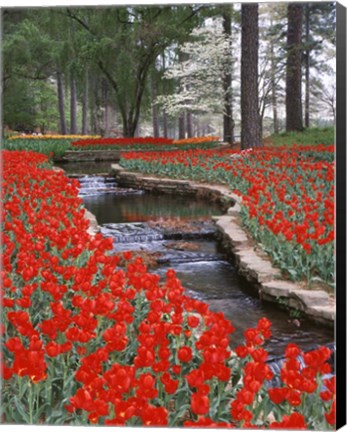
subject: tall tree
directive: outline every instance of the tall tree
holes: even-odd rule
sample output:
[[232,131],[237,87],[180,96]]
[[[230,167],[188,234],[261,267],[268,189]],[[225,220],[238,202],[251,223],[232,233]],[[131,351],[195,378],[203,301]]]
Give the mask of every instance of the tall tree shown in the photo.
[[277,106],[276,75],[276,68],[274,50],[274,43],[272,37],[270,40],[271,72],[270,76],[271,76],[270,80],[271,84],[271,99],[273,114],[273,126],[274,132],[275,134],[279,133],[278,114]]
[[73,72],[71,72],[70,77],[70,133],[72,134],[76,134],[77,132],[77,91],[76,80]]
[[65,105],[64,86],[62,73],[59,70],[56,75],[57,85],[58,100],[58,104],[60,119],[60,132],[63,136],[67,134],[67,129],[65,111]]
[[71,43],[69,44],[71,47],[71,56],[69,76],[70,82],[70,134],[77,134],[77,87],[75,67],[75,59],[77,55],[75,48],[75,41],[76,25],[72,21],[70,31],[70,37]]
[[157,104],[155,103],[157,95],[157,84],[156,73],[155,68],[151,73],[151,87],[152,107],[152,115],[153,135],[154,137],[158,137],[160,136],[159,125],[159,114]]
[[115,94],[122,119],[124,136],[134,136],[139,119],[142,101],[147,88],[147,82],[150,69],[158,57],[166,47],[187,37],[191,29],[195,25],[200,7],[194,6],[155,6],[149,7],[136,6],[131,7],[92,9],[67,9],[68,16],[77,22],[87,32],[85,46],[90,48],[90,54],[108,81]]
[[241,148],[244,149],[252,147],[260,147],[262,144],[260,133],[260,119],[258,107],[258,53],[259,39],[258,16],[258,3],[243,3],[241,7],[241,24],[242,28],[241,33]]
[[309,5],[305,3],[304,9],[305,31],[305,37],[306,49],[304,59],[305,57],[305,126],[307,129],[310,125],[310,118],[309,114],[310,102],[310,51],[309,47],[310,41],[310,12]]
[[82,105],[82,134],[86,135],[87,133],[88,135],[88,112],[89,92],[89,79],[88,68],[86,68],[83,82],[84,84],[83,88]]
[[303,15],[303,5],[300,3],[289,3],[287,10],[288,27],[287,30],[287,51],[286,84],[286,131],[302,131],[303,129],[302,91],[302,37]]
[[[163,110],[163,135],[166,139],[168,136],[168,118],[167,114],[165,110]],[[162,60],[162,70],[164,74],[166,70],[166,61],[165,55],[166,57],[165,49],[161,56]],[[163,82],[163,86],[164,94],[166,93],[167,87],[165,83],[166,82]]]
[[[224,103],[223,128],[223,141],[232,144],[234,141],[234,126],[233,113],[232,100],[233,96],[232,91],[232,61],[229,61],[224,70],[223,77]],[[227,48],[229,52],[226,58],[230,60],[232,59],[232,5],[230,5],[230,9],[223,9],[222,17],[223,19],[223,30],[225,35],[227,36],[228,46]]]
[[[223,20],[219,17],[209,23],[196,28],[191,33],[191,40],[180,46],[178,54],[178,61],[172,63],[163,76],[165,82],[169,80],[176,84],[175,91],[171,94],[166,94],[158,96],[158,102],[162,104],[167,113],[173,116],[180,116],[188,111],[195,115],[210,114],[220,114],[226,117],[228,121],[232,120],[232,96],[231,79],[233,66],[230,36],[223,29]],[[226,139],[230,141],[230,130]],[[181,131],[183,134],[183,119],[182,119]]]
[[323,65],[320,59],[320,55],[327,47],[334,48],[335,44],[335,19],[336,7],[334,2],[310,2],[304,4],[304,32],[303,45],[304,53],[303,60],[305,72],[305,127],[310,127],[310,119],[311,103],[310,98],[313,91],[311,83],[312,79],[311,69],[316,69],[321,77],[323,71],[329,74],[329,66],[327,62]]

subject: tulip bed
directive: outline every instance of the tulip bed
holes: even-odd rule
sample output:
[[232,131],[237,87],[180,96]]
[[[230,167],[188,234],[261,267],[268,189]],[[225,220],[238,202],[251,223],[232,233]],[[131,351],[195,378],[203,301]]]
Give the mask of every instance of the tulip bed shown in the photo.
[[54,134],[36,135],[32,135],[28,134],[30,135],[14,135],[8,138],[10,140],[22,140],[22,139],[38,141],[36,140],[59,140],[57,139],[66,140],[76,140],[91,139],[102,138],[98,135],[66,135]]
[[9,150],[25,150],[37,152],[50,156],[59,157],[63,156],[66,151],[81,150],[117,150],[121,151],[138,150],[163,150],[192,149],[196,148],[205,149],[212,148],[220,144],[218,137],[202,137],[191,139],[181,140],[177,140],[162,138],[143,137],[133,138],[107,138],[84,136],[71,136],[67,135],[57,136],[51,136],[43,135],[41,136],[15,136],[4,141],[3,148]]
[[183,144],[192,144],[211,143],[216,143],[220,142],[220,138],[217,136],[206,136],[204,137],[197,137],[189,138],[174,140],[173,143],[182,145]]
[[286,359],[281,372],[282,385],[269,389],[267,384],[274,375],[266,362],[268,355],[263,346],[271,335],[271,323],[264,316],[256,327],[245,331],[245,343],[231,350],[233,327],[223,314],[210,311],[206,303],[187,297],[173,269],[168,270],[165,281],[148,271],[139,258],[133,259],[130,251],[125,253],[126,271],[117,267],[119,258],[111,254],[112,240],[87,233],[88,223],[82,201],[78,197],[78,181],[65,178],[64,173],[51,169],[46,156],[32,152],[3,151],[2,225],[3,257],[2,284],[2,421],[6,423],[77,425],[97,424],[112,425],[247,427],[333,429],[335,422],[335,377],[323,378],[331,370],[327,361],[331,353],[325,346],[303,355],[306,365],[302,370],[297,358],[301,351],[295,344],[289,344],[285,353]]
[[232,150],[226,150],[217,153],[212,150],[177,151],[169,154],[157,152],[137,153],[130,152],[122,154],[121,165],[129,170],[182,179],[190,179],[203,182],[227,184],[236,193],[242,196],[242,221],[257,242],[269,253],[273,260],[290,279],[322,282],[334,286],[334,146],[297,146],[292,148],[268,148],[239,152]]
[[159,147],[162,150],[183,149],[187,149],[199,147],[200,148],[210,148],[220,143],[219,138],[217,137],[199,137],[181,140],[175,140],[167,138],[141,137],[135,137],[133,138],[111,138],[87,139],[79,140],[72,142],[72,147],[75,147],[79,149],[109,149],[111,148],[125,150],[139,149],[154,150],[158,150]]

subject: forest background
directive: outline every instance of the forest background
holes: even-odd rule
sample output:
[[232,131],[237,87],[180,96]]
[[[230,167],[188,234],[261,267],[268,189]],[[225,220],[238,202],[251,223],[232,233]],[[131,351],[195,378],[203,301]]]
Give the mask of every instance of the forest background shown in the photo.
[[[3,8],[2,40],[3,120],[5,134],[11,131],[44,133],[97,134],[108,136],[161,136],[175,138],[185,138],[210,134],[217,135],[230,142],[241,139],[241,68],[242,10],[240,3],[206,4],[195,4],[103,7]],[[257,5],[257,25],[251,28],[258,42],[257,75],[257,113],[262,137],[290,129],[297,130],[313,126],[324,127],[335,125],[335,2],[280,3],[270,2]],[[288,81],[290,57],[296,56],[295,72],[300,83],[300,95],[295,94]],[[298,112],[301,118],[292,127],[286,123],[287,112]],[[288,39],[290,30],[299,42],[294,46]],[[290,9],[299,11],[299,19],[290,17]],[[246,93],[252,96],[252,89],[246,85]],[[295,28],[289,30],[291,18]]]

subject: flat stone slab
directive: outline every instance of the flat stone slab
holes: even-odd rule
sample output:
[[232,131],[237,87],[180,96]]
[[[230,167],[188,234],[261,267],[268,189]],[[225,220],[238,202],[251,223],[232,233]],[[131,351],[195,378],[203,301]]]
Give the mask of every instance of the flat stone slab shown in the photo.
[[318,318],[322,321],[334,322],[336,314],[335,302],[328,294],[328,293],[322,290],[313,290],[301,289],[297,284],[281,280],[274,280],[272,281],[261,284],[261,292],[265,294],[267,299],[270,294],[274,299],[275,302],[278,297],[284,299],[287,306],[303,311],[308,317]]
[[307,307],[325,306],[329,301],[329,296],[326,292],[322,291],[299,290],[298,290],[292,292],[292,296],[295,298],[296,297]]
[[288,297],[289,293],[297,290],[298,286],[294,283],[282,280],[271,280],[273,281],[266,282],[262,284],[261,289],[264,293],[277,297]]
[[62,157],[56,159],[57,162],[65,161],[73,161],[71,162],[80,161],[118,161],[120,158],[120,150],[67,150]]
[[234,222],[230,216],[221,216],[216,219],[216,224],[225,234],[229,236],[230,240],[233,245],[238,245],[243,244],[248,242],[248,238],[245,232],[238,224]]
[[192,181],[166,178],[161,178],[153,176],[144,176],[139,173],[125,171],[125,169],[118,164],[111,164],[111,172],[121,181],[128,183],[129,180],[139,182],[138,186],[146,188],[156,188],[159,186],[161,190],[170,192],[171,188],[174,191],[185,191],[185,193],[200,194],[211,193],[218,194],[232,204],[241,202],[241,198],[236,194],[231,191],[228,187],[220,185],[210,185],[198,183]]
[[229,215],[236,215],[240,213],[241,209],[240,203],[236,202],[235,203],[233,206],[228,208],[227,213]]
[[335,305],[331,304],[329,305],[323,306],[319,306],[311,307],[306,310],[307,315],[319,318],[320,317],[322,317],[329,321],[333,321],[334,323],[336,316],[336,309]]
[[239,262],[239,266],[248,269],[250,275],[254,277],[259,283],[270,281],[276,277],[280,277],[281,275],[280,271],[272,266],[271,262],[263,259],[251,248],[248,248],[237,251],[235,254]]

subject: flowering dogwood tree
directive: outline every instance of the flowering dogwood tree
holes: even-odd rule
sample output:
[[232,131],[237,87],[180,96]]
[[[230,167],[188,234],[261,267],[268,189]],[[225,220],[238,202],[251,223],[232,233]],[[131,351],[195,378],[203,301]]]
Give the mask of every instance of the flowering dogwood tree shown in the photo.
[[224,104],[223,75],[233,70],[233,63],[231,50],[232,40],[223,31],[222,22],[220,18],[216,18],[203,26],[195,29],[190,33],[193,40],[182,45],[180,49],[186,59],[180,62],[173,63],[167,70],[164,75],[164,79],[175,79],[177,82],[177,90],[174,94],[158,96],[157,103],[162,105],[165,111],[172,116],[177,116],[186,110],[197,113],[218,113],[222,114],[224,111]]

